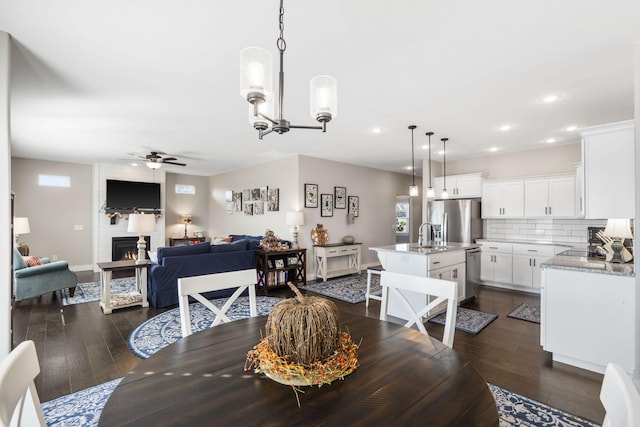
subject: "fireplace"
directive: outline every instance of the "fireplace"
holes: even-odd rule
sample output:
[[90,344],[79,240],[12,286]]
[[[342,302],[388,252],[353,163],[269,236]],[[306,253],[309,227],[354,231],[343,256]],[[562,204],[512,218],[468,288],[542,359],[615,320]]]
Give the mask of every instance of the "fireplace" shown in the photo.
[[[134,237],[112,237],[112,261],[129,260],[136,260],[138,252],[137,247],[138,236]],[[150,243],[150,236],[144,236],[147,247],[146,256],[148,260],[148,250],[151,248]]]

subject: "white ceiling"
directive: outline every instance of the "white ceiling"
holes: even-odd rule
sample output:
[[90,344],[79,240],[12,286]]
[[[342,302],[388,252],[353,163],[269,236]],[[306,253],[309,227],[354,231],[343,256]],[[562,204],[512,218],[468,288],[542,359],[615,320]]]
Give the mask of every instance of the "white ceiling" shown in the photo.
[[[640,2],[636,0],[451,1],[441,0],[338,0],[285,2],[285,118],[295,124],[316,125],[309,115],[309,78],[323,73],[338,79],[338,117],[328,125],[328,131],[294,130],[285,135],[269,134],[261,142],[248,122],[248,103],[239,96],[239,52],[248,45],[270,49],[277,65],[278,0],[199,1],[155,0],[0,0],[0,29],[12,34],[11,132],[13,156],[76,162],[124,162],[128,153],[158,150],[173,154],[189,164],[186,168],[168,166],[171,171],[210,175],[298,153],[327,159],[401,172],[411,161],[410,124],[419,125],[415,135],[417,159],[426,157],[424,132],[434,131],[434,160],[442,137],[448,137],[447,160],[490,155],[491,146],[507,152],[545,147],[547,138],[556,138],[558,144],[578,142],[578,133],[564,130],[568,125],[587,126],[633,118],[634,44],[640,40]],[[551,92],[564,95],[555,104],[541,104],[540,99]],[[505,123],[514,126],[508,133],[496,129]],[[378,126],[385,130],[376,136],[370,130]]]

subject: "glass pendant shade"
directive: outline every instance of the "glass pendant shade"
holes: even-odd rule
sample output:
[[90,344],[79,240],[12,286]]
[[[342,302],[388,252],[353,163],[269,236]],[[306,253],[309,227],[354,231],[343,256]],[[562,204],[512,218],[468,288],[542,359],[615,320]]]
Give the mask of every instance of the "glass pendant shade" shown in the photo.
[[441,198],[443,199],[447,199],[448,197],[448,193],[446,189],[443,189],[442,193],[441,194]]
[[433,187],[428,187],[427,190],[426,196],[429,198],[431,198],[435,197],[435,191]]
[[419,190],[418,186],[414,185],[411,185],[409,191],[409,195],[412,197],[417,197],[419,194]]
[[272,57],[270,52],[261,48],[253,47],[249,47],[241,50],[240,83],[240,94],[245,100],[250,93],[258,93],[265,96],[272,92]]
[[321,121],[329,121],[337,116],[337,81],[333,76],[322,75],[311,78],[310,85],[310,114],[312,118]]

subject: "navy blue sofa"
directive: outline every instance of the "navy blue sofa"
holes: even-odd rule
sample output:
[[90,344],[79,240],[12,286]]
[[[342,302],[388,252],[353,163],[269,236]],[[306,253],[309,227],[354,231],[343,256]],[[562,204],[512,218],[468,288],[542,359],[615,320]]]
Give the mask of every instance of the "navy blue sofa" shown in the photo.
[[[232,235],[232,243],[223,245],[212,245],[207,242],[185,246],[167,247],[157,248],[157,263],[152,263],[149,269],[147,282],[149,303],[154,307],[160,308],[178,304],[177,285],[178,278],[233,271],[255,268],[255,253],[262,236]],[[205,293],[206,298],[230,296],[234,290]]]

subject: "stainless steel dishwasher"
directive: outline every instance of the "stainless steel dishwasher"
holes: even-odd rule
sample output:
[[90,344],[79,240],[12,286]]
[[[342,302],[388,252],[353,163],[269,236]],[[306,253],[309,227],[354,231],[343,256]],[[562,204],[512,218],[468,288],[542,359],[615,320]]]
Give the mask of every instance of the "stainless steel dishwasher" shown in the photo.
[[481,248],[474,248],[466,251],[466,273],[465,296],[465,300],[462,302],[474,299],[477,295],[478,286],[480,281],[481,257]]

